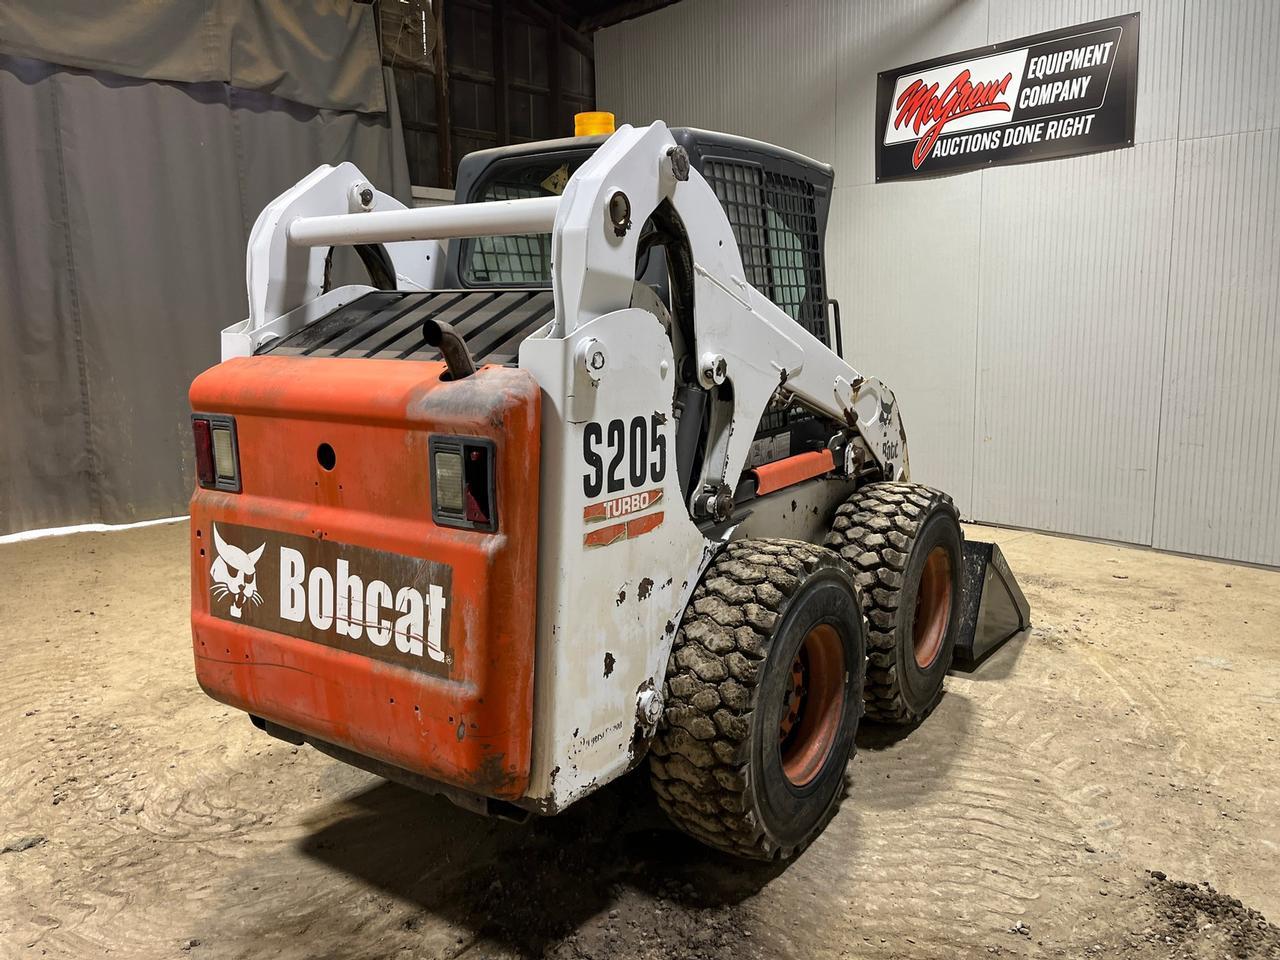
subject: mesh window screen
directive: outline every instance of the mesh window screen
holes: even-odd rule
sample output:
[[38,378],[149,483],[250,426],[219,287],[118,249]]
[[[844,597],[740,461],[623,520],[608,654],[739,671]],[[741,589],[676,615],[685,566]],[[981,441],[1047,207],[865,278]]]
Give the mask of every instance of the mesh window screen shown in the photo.
[[805,180],[768,171],[756,164],[707,158],[702,171],[723,206],[740,249],[748,281],[765,294],[824,344],[828,344],[823,266],[813,185]]
[[718,160],[706,160],[703,172],[724,208],[740,250],[748,282],[763,292],[768,292],[768,258],[763,216],[764,202],[763,171],[757,166]]
[[772,263],[770,273],[774,301],[794,319],[799,320],[807,289],[804,265],[804,253],[801,239],[788,228],[774,210],[766,209],[767,230]]
[[[818,212],[813,183],[767,169],[767,165],[746,161],[704,158],[702,172],[724,209],[741,253],[747,280],[824,344],[829,344],[826,316],[824,276]],[[774,461],[810,448],[814,440],[821,440],[822,429],[817,419],[799,404],[771,405],[763,415],[748,457],[748,466]]]
[[[467,272],[470,281],[479,284],[544,284],[550,281],[551,247],[551,234],[532,234],[528,235],[480,237],[472,242]],[[546,191],[538,188],[496,181],[487,185],[476,199],[483,201],[511,200],[546,196]]]
[[824,344],[828,343],[823,265],[813,184],[801,179],[767,172],[765,176],[765,201],[770,222],[769,249],[773,259],[771,265],[772,299]]

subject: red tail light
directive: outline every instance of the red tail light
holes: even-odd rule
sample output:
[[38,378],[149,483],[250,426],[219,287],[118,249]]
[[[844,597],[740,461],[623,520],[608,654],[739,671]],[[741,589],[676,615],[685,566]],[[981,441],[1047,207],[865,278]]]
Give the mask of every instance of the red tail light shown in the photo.
[[239,493],[241,489],[237,442],[234,418],[226,415],[196,414],[192,419],[196,458],[197,478],[201,487]]
[[491,528],[493,522],[491,514],[492,471],[490,465],[490,452],[488,447],[468,444],[463,446],[465,451],[464,468],[464,494],[466,519],[480,527]]
[[498,528],[495,498],[495,450],[493,442],[482,438],[442,437],[432,436],[430,440],[432,516],[437,525],[492,532]]
[[208,419],[193,418],[192,423],[195,447],[197,478],[202,487],[213,487],[216,478],[213,457],[211,431]]

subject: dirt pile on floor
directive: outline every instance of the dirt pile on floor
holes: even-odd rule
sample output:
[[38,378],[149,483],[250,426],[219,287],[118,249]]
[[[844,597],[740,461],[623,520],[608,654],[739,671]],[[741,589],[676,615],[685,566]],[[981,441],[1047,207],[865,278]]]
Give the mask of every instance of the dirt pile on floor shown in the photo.
[[476,945],[467,956],[544,957],[548,960],[604,960],[624,956],[638,960],[740,960],[758,955],[765,948],[753,941],[751,911],[742,903],[778,873],[775,865],[744,864],[690,845],[672,831],[646,789],[645,771],[637,771],[562,817],[527,823],[519,840],[460,884],[459,898],[467,907],[466,925],[476,931]]
[[[473,908],[468,920],[477,932],[476,955],[543,957],[553,960],[601,960],[618,956],[680,960],[725,960],[742,957],[751,937],[741,906],[705,901],[691,884],[632,874],[623,881],[609,870],[552,861],[549,870],[534,870],[522,879],[494,877],[482,891],[474,880],[460,891]],[[583,905],[592,897],[575,890],[585,876],[593,876],[605,906],[589,916],[576,915],[575,909],[555,909],[557,893],[565,896],[564,904]]]
[[751,920],[742,908],[734,906],[693,906],[688,889],[671,886],[669,897],[659,894],[655,902],[632,899],[622,902],[601,922],[587,924],[550,948],[545,955],[551,960],[605,960],[623,955],[648,960],[739,960],[761,955],[762,948],[752,942],[752,933],[746,927]]
[[1280,958],[1280,928],[1268,922],[1260,912],[1245,905],[1238,899],[1217,891],[1206,881],[1199,884],[1169,879],[1162,871],[1150,871],[1149,886],[1155,902],[1157,926],[1147,939],[1169,945],[1173,955],[1191,958],[1230,957],[1246,960]]

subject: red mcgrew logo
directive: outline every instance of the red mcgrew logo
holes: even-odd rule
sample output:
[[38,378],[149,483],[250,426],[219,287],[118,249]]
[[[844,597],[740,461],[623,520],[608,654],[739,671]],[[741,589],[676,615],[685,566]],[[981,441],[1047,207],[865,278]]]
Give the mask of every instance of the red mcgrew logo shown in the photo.
[[923,79],[917,78],[899,95],[894,105],[897,113],[892,122],[895,131],[907,127],[920,136],[912,155],[913,168],[918,169],[929,154],[945,126],[963,117],[990,111],[1012,112],[1012,104],[1003,98],[1014,76],[1008,71],[998,80],[973,82],[968,67],[961,70],[939,95],[939,82],[926,85]]

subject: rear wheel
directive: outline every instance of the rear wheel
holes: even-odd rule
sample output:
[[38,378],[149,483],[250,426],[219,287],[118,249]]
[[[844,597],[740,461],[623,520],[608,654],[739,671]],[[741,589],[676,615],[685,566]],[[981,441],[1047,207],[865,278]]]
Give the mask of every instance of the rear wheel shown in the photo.
[[865,695],[867,717],[887,723],[914,723],[928,714],[940,699],[960,623],[962,538],[957,511],[947,494],[918,484],[894,482],[871,484],[860,489],[840,507],[824,544],[839,553],[853,568],[868,623],[868,659]]
[[697,588],[675,640],[664,687],[666,708],[650,753],[651,781],[660,804],[678,827],[709,845],[747,858],[776,859],[795,855],[821,832],[841,802],[860,711],[864,646],[863,620],[849,567],[829,550],[796,541],[769,539],[732,542],[708,569]]

